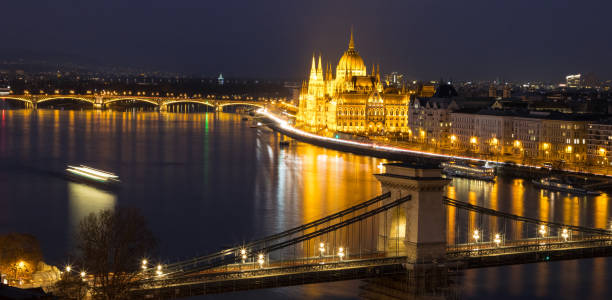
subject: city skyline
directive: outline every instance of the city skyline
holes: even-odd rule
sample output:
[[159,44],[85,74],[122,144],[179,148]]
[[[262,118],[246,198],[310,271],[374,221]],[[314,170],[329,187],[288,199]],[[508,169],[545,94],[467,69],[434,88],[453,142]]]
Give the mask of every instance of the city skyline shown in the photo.
[[[365,65],[380,64],[382,73],[399,72],[411,79],[437,79],[441,77],[462,80],[492,80],[499,77],[514,81],[538,80],[560,82],[566,74],[593,73],[600,79],[612,78],[607,54],[612,48],[612,43],[602,38],[611,34],[611,29],[597,25],[612,4],[589,1],[578,4],[572,1],[493,3],[481,1],[454,3],[445,1],[388,3],[350,2],[346,1],[285,3],[233,1],[229,3],[206,3],[183,1],[179,4],[162,2],[140,2],[75,5],[65,0],[41,4],[36,7],[22,3],[7,3],[4,10],[14,12],[3,16],[0,24],[6,30],[3,38],[11,42],[0,46],[0,50],[26,50],[36,53],[55,53],[115,66],[150,67],[169,71],[212,75],[222,73],[228,77],[275,78],[300,78],[310,67],[308,59],[314,52],[324,54],[323,61],[337,61],[341,55],[345,37],[351,26],[355,28],[355,41],[362,55],[369,58]],[[598,47],[584,47],[596,40]],[[22,23],[25,15],[32,22]]]

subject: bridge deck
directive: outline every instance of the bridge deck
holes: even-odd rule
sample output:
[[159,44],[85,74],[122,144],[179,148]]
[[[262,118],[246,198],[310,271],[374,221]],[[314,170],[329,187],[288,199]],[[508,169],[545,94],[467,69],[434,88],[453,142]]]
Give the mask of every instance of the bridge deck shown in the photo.
[[362,259],[324,263],[298,264],[291,266],[276,267],[234,272],[227,272],[216,274],[201,274],[178,279],[155,281],[144,285],[133,292],[133,296],[145,298],[156,297],[166,298],[236,291],[287,286],[313,283],[378,277],[406,273],[405,265],[406,257],[380,257],[382,258]]
[[[408,264],[405,256],[384,257],[382,253],[341,261],[332,257],[313,257],[301,260],[281,261],[274,262],[264,268],[260,268],[253,264],[234,264],[180,277],[149,281],[144,283],[133,292],[133,296],[139,298],[156,297],[167,298],[236,291],[297,285],[312,283],[360,279],[402,274],[407,274],[413,265]],[[448,260],[435,265],[436,269],[450,271],[457,269],[479,268],[504,265],[532,263],[546,261],[612,256],[612,239],[606,237],[602,238],[587,238],[575,241],[541,241],[537,242],[530,240],[522,244],[507,245],[502,247],[480,247],[476,250],[473,245],[466,245],[450,248],[447,255]]]

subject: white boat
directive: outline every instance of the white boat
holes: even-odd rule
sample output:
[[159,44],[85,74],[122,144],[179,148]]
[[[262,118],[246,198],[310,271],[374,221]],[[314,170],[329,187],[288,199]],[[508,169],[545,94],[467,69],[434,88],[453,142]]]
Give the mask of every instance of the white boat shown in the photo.
[[480,165],[469,163],[461,163],[452,161],[440,163],[443,169],[443,173],[449,176],[456,177],[461,177],[473,179],[483,180],[490,181],[494,181],[496,176],[495,167],[487,162],[485,165]]
[[70,178],[75,180],[82,181],[89,183],[103,184],[108,185],[112,185],[120,183],[119,177],[113,173],[97,169],[92,168],[84,165],[74,166],[68,165],[66,169]]
[[565,182],[557,178],[553,177],[548,177],[546,178],[542,178],[539,180],[532,180],[532,183],[539,188],[556,191],[565,192],[573,194],[584,195],[597,195],[601,194],[600,192],[589,190],[579,187],[573,185]]

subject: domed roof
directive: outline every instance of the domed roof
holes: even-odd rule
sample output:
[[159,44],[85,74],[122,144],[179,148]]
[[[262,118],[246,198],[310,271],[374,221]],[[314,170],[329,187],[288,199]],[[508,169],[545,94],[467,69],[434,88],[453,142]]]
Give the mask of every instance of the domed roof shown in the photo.
[[363,60],[355,49],[354,45],[353,32],[351,32],[349,47],[344,53],[341,58],[337,66],[336,72],[336,76],[344,77],[345,73],[355,76],[366,76],[366,68]]

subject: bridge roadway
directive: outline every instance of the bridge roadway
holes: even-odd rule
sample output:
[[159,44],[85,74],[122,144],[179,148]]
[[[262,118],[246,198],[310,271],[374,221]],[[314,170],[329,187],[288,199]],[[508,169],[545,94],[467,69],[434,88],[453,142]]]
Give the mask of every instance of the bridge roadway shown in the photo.
[[201,98],[179,97],[155,97],[135,96],[105,95],[95,95],[91,94],[83,95],[70,94],[66,95],[12,95],[8,95],[0,96],[0,99],[9,99],[24,102],[28,108],[36,108],[38,104],[61,99],[70,99],[85,102],[92,104],[94,108],[101,109],[108,107],[109,104],[119,101],[132,101],[152,104],[157,107],[162,111],[166,109],[168,105],[177,104],[185,104],[190,103],[210,106],[218,110],[225,106],[236,105],[245,105],[262,108],[272,105],[275,105],[293,112],[297,111],[297,107],[289,103],[282,101],[267,101],[219,98]]
[[157,276],[148,278],[142,281],[139,287],[133,290],[133,296],[139,298],[156,297],[167,298],[286,286],[345,280],[362,279],[402,274],[418,269],[435,269],[454,274],[464,269],[571,259],[612,256],[612,236],[589,236],[567,241],[560,238],[530,239],[519,241],[508,242],[501,246],[491,243],[466,244],[447,247],[447,261],[409,263],[405,255],[387,256],[383,253],[363,255],[354,255],[342,260],[335,256],[320,256],[282,261],[273,261],[261,267],[255,262],[238,263],[185,275],[167,278]]

